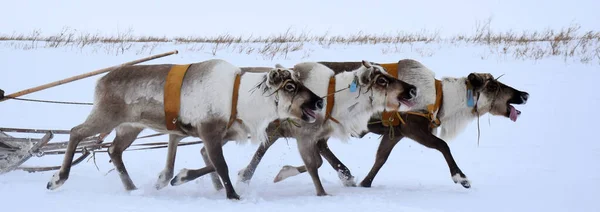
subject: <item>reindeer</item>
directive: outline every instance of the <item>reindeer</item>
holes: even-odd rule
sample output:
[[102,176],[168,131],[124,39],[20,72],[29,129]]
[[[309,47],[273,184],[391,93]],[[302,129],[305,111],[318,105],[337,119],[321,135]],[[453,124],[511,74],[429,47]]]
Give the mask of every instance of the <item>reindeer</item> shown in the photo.
[[[371,115],[377,111],[390,110],[398,110],[405,111],[409,109],[412,104],[409,100],[418,95],[415,87],[389,75],[382,67],[363,60],[360,65],[350,71],[337,74],[332,70],[322,64],[311,62],[306,62],[295,65],[293,69],[295,77],[310,89],[318,94],[327,98],[325,114],[321,114],[315,123],[300,123],[296,125],[283,121],[272,122],[267,131],[283,131],[287,137],[293,137],[297,140],[300,153],[315,186],[317,196],[327,195],[318,176],[317,169],[322,162],[316,147],[316,141],[322,138],[331,136],[346,140],[351,136],[356,136],[367,129],[366,124]],[[171,180],[171,185],[175,186],[188,182],[206,174],[215,171],[215,168],[207,156],[204,147],[202,153],[206,167],[199,169],[182,169],[176,177]],[[168,164],[163,172],[169,172],[171,168]],[[356,86],[356,90],[352,90],[352,86]],[[175,146],[169,143],[169,147]],[[167,159],[168,163],[173,160]],[[255,71],[260,69],[254,67]]]
[[[416,86],[419,90],[419,96],[413,100],[415,104],[410,112],[398,112],[395,121],[382,118],[383,113],[374,114],[369,121],[368,130],[359,136],[361,138],[369,132],[382,135],[382,139],[378,148],[374,165],[364,180],[359,185],[363,187],[370,187],[377,173],[385,163],[395,145],[404,137],[408,137],[427,147],[435,149],[442,153],[448,165],[452,179],[455,183],[459,183],[465,188],[471,188],[471,183],[457,165],[446,142],[454,138],[459,133],[464,130],[467,124],[480,116],[489,113],[493,115],[506,117],[515,122],[521,113],[511,104],[526,104],[529,96],[527,92],[517,90],[497,80],[490,73],[470,73],[467,77],[457,78],[446,77],[436,83],[433,72],[416,60],[407,59],[397,62],[399,78]],[[317,146],[320,153],[338,173],[339,178],[345,186],[357,186],[350,171],[333,153],[328,146],[326,138],[318,141]],[[274,143],[268,142],[260,145],[248,166],[238,172],[238,181],[248,184],[257,166],[268,149]],[[273,182],[278,182],[295,175],[306,172],[307,167],[301,166],[297,167],[285,165],[275,178]],[[342,72],[350,67],[358,66],[356,62],[320,62],[338,72]],[[437,110],[431,111],[426,107],[437,102],[439,106]],[[212,181],[217,190],[222,188],[222,184],[216,184]],[[469,101],[474,105],[468,105]],[[472,94],[469,99],[468,93]],[[210,176],[214,178],[219,176]]]
[[[223,60],[214,59],[191,64],[182,80],[179,113],[176,119],[178,128],[170,129],[165,126],[165,82],[172,64],[126,66],[113,71],[98,80],[95,90],[94,108],[83,123],[72,128],[66,153],[60,170],[54,174],[47,185],[47,189],[53,190],[63,185],[68,178],[75,149],[78,144],[83,138],[100,133],[105,133],[116,129],[116,136],[112,145],[108,151],[111,159],[127,191],[136,189],[127,172],[122,160],[122,153],[145,127],[170,135],[169,142],[175,144],[184,137],[194,136],[202,139],[211,162],[225,185],[227,199],[240,199],[231,184],[227,165],[222,152],[222,144],[225,137],[241,142],[247,141],[250,133],[252,143],[260,143],[267,139],[266,128],[273,120],[289,118],[301,122],[312,123],[316,121],[318,112],[322,110],[323,100],[293,77],[293,71],[279,68],[263,73],[242,73],[241,69]],[[235,105],[230,101],[236,85],[240,94]]]

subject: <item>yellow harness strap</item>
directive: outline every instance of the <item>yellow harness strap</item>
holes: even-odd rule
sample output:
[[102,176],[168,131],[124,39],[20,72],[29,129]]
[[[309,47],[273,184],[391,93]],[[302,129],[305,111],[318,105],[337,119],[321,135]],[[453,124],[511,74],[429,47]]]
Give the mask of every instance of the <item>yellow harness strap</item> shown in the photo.
[[334,104],[335,85],[336,83],[335,75],[331,77],[330,78],[328,88],[326,112],[325,122],[326,121],[329,119],[339,124],[339,121],[331,116],[331,114]]
[[180,107],[181,95],[181,87],[183,79],[190,65],[189,63],[184,65],[173,65],[168,73],[164,87],[164,107],[166,126],[168,130],[175,130],[178,119]]
[[238,73],[235,78],[233,91],[232,98],[232,104],[230,118],[228,123],[227,128],[230,128],[234,121],[239,121],[237,122],[241,123],[241,119],[237,119],[237,105],[239,89],[241,79],[241,75]]

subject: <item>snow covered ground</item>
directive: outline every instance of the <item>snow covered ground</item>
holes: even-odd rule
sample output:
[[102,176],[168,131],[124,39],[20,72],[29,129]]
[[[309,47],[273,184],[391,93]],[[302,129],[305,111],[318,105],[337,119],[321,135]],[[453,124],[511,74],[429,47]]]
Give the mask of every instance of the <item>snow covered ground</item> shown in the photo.
[[[416,51],[405,51],[393,54],[381,54],[382,45],[333,45],[328,48],[304,45],[306,49],[313,49],[308,56],[301,52],[292,53],[286,58],[265,59],[260,56],[223,52],[214,57],[207,51],[185,51],[186,45],[164,44],[158,46],[153,53],[157,53],[180,49],[180,54],[151,61],[144,64],[169,63],[189,63],[215,58],[222,58],[241,66],[273,66],[276,62],[289,66],[300,61],[322,60],[337,61],[352,61],[364,59],[380,62],[392,62],[406,58],[417,59],[436,72],[438,78],[445,76],[465,76],[471,72],[489,72],[497,76],[504,74],[501,81],[518,89],[529,92],[531,96],[527,105],[517,106],[523,113],[516,123],[502,117],[483,116],[480,121],[482,136],[478,147],[476,122],[471,123],[467,130],[450,143],[451,150],[459,166],[472,182],[472,189],[466,189],[452,182],[446,163],[439,152],[424,147],[409,139],[400,142],[375,180],[372,188],[344,187],[331,167],[325,163],[319,171],[326,190],[332,196],[316,197],[309,175],[303,174],[275,184],[271,182],[283,164],[300,165],[301,161],[294,140],[281,140],[272,147],[263,160],[249,186],[235,185],[242,201],[227,200],[223,191],[215,192],[207,175],[190,183],[157,191],[152,187],[164,164],[166,149],[126,152],[124,156],[125,163],[139,190],[129,193],[124,191],[116,172],[106,173],[113,167],[105,153],[96,155],[99,172],[91,161],[74,166],[68,181],[56,191],[48,191],[45,187],[53,172],[30,173],[15,171],[0,176],[0,205],[7,211],[67,210],[72,211],[176,211],[180,210],[257,211],[496,211],[600,211],[594,199],[600,196],[600,166],[596,165],[600,158],[600,144],[593,135],[597,121],[596,108],[600,107],[600,94],[594,92],[598,75],[598,63],[582,64],[559,57],[535,61],[527,60],[523,61],[486,54],[486,47],[460,47],[421,44],[419,48],[430,49],[432,53],[425,56]],[[75,50],[69,48],[22,50],[4,47],[0,53],[2,68],[0,79],[0,87],[8,93],[142,57],[133,50],[117,56],[87,49]],[[41,104],[11,100],[0,103],[0,127],[69,129],[84,120],[91,106]],[[330,147],[351,170],[358,180],[362,180],[372,166],[379,139],[377,135],[369,134],[363,139],[355,139],[346,144],[330,139]],[[91,102],[95,81],[100,75],[25,96],[29,98]],[[251,145],[237,145],[232,143],[225,146],[224,153],[229,166],[231,178],[235,181],[237,171],[247,164],[257,146]],[[200,145],[180,147],[175,169],[200,167],[204,165],[199,154]],[[30,159],[25,165],[59,165],[62,159],[61,155]],[[165,136],[144,141],[167,141]],[[56,136],[53,141],[67,140],[67,136]]]

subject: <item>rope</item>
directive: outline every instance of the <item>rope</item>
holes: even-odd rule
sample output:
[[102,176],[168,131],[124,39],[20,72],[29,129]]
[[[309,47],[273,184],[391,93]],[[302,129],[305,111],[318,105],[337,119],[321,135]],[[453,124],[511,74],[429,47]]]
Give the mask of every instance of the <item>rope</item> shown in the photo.
[[6,96],[4,98],[9,99],[7,98],[23,101],[37,102],[46,103],[63,104],[81,105],[93,105],[93,103],[75,102],[58,101],[44,100],[32,99],[13,97]]
[[[477,115],[477,135],[478,139],[477,140],[477,145],[479,148],[480,142],[480,114],[478,109],[477,111],[477,103],[479,98],[479,94],[478,93],[475,108],[474,108]],[[503,74],[499,76],[494,80],[494,81],[497,85],[496,91],[492,100],[491,108],[489,109],[491,110],[494,108],[496,99],[497,99],[497,96],[501,89],[500,83],[498,81],[499,78],[505,75]],[[488,124],[491,125],[491,123],[488,115]]]
[[479,111],[477,111],[477,139],[478,137],[477,141],[477,145],[479,148],[480,142],[480,126],[479,119],[480,119],[479,115]]

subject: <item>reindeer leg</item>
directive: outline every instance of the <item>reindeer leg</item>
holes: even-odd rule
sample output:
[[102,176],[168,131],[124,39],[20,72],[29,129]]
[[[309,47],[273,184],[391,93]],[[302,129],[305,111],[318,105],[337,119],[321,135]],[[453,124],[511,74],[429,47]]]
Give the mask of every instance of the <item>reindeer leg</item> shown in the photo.
[[155,184],[155,188],[158,190],[163,188],[167,186],[168,185],[170,180],[173,178],[176,155],[178,143],[187,136],[183,136],[172,134],[170,134],[169,137],[168,150],[165,168],[161,172],[157,181]]
[[277,138],[272,138],[267,141],[268,142],[261,143],[257,150],[256,151],[250,162],[245,168],[240,170],[238,173],[238,182],[243,182],[241,183],[249,184],[249,182],[253,176],[257,167],[261,161],[266,152],[278,138],[276,137]]
[[[211,179],[214,186],[216,190],[221,190],[223,187],[219,176],[209,157],[205,146],[201,150],[201,154],[206,166],[202,168],[198,169],[185,169],[185,168],[180,171],[178,175],[173,178],[170,183],[173,186],[177,186],[191,181],[210,173]],[[224,140],[223,145],[225,145],[228,141]],[[216,175],[213,177],[212,175]]]
[[[305,165],[298,166],[284,165],[274,179],[274,181],[272,182],[276,183],[286,179],[290,177],[298,175],[307,171],[307,169]],[[319,163],[317,168],[321,167]]]
[[347,166],[344,165],[335,155],[328,146],[327,141],[327,139],[320,139],[317,144],[317,147],[319,151],[320,155],[324,157],[332,167],[333,169],[337,171],[339,179],[341,180],[344,186],[351,187],[355,187],[356,185],[355,179],[352,175],[350,171]]
[[[222,146],[225,143],[223,142],[226,132],[226,126],[227,122],[223,120],[217,122],[220,123],[206,123],[200,125],[199,135],[201,136],[203,140],[211,163],[222,180],[226,191],[226,195],[228,199],[235,199],[239,200],[240,196],[236,193],[233,187],[229,176],[228,167],[223,155]],[[214,126],[223,126],[218,128]]]
[[[224,120],[215,119],[208,122],[201,123],[198,128],[198,134],[204,142],[204,146],[212,165],[207,164],[207,167],[199,170],[216,170],[224,185],[228,199],[240,199],[240,196],[235,192],[230,179],[227,164],[223,155],[222,147],[227,130],[226,128],[227,122]],[[183,169],[171,182],[172,185],[178,185],[177,183],[191,174],[189,170]]]
[[102,109],[94,109],[88,117],[85,122],[71,129],[69,141],[67,146],[62,165],[59,171],[54,174],[49,182],[47,183],[46,188],[50,190],[53,190],[63,185],[66,180],[68,179],[74,155],[80,141],[87,137],[102,133],[109,132],[121,123],[117,118],[111,121],[110,117],[122,117],[121,114],[108,114],[98,111]]
[[312,178],[316,191],[317,196],[323,196],[327,195],[323,187],[318,174],[318,168],[322,163],[321,157],[318,152],[316,145],[314,141],[303,139],[298,139],[298,144],[299,150],[308,172]]
[[[317,147],[320,155],[324,157],[332,167],[332,168],[338,172],[338,176],[344,185],[352,187],[356,186],[355,180],[350,171],[335,155],[329,148],[327,144],[327,139],[320,139],[317,143]],[[296,167],[288,165],[284,165],[274,180],[275,183],[279,182],[290,177],[306,172],[307,170],[305,166],[298,166]],[[319,168],[322,164],[322,162],[318,164]]]
[[135,185],[131,179],[127,171],[122,159],[122,152],[126,149],[134,142],[136,138],[141,132],[143,128],[136,127],[129,125],[125,124],[117,127],[116,130],[116,136],[114,140],[112,145],[108,148],[108,153],[114,166],[117,171],[125,189],[128,191],[137,189]]
[[403,137],[402,135],[398,135],[393,138],[390,138],[389,133],[385,132],[387,133],[383,133],[383,137],[378,148],[375,162],[372,168],[368,174],[363,180],[360,184],[360,186],[365,187],[371,187],[372,182],[378,172],[387,160],[393,148]]
[[455,183],[459,183],[465,188],[470,188],[471,186],[470,182],[464,173],[460,169],[456,163],[452,155],[449,147],[446,142],[431,133],[431,131],[423,130],[419,130],[421,131],[412,132],[409,138],[410,138],[427,147],[435,149],[442,153],[446,161],[449,168],[452,179]]
[[[212,167],[212,169],[206,169],[201,171],[199,170],[193,172],[193,179],[187,179],[188,181],[191,180],[195,179],[207,173],[207,171],[211,171],[209,173],[213,186],[217,191],[222,189],[224,188],[222,184],[218,174],[214,171],[214,167],[211,162],[209,158],[205,147],[204,146],[201,150],[201,154],[204,161],[207,167]],[[188,175],[188,177],[192,177],[190,176]]]

